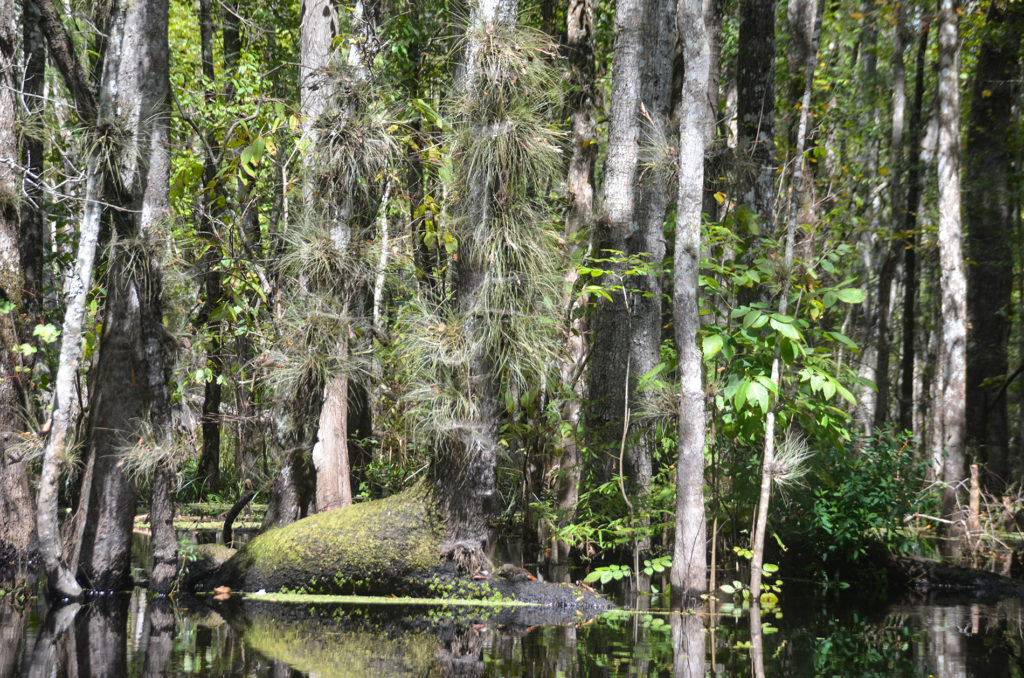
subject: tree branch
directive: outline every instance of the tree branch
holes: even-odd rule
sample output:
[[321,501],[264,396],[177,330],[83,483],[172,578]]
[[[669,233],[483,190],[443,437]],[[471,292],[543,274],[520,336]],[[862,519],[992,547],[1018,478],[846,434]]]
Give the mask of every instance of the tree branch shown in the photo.
[[63,23],[53,0],[35,0],[41,14],[43,31],[47,41],[50,55],[71,95],[81,122],[87,125],[94,125],[97,119],[97,108],[94,94],[89,84],[89,79],[80,62],[71,37]]

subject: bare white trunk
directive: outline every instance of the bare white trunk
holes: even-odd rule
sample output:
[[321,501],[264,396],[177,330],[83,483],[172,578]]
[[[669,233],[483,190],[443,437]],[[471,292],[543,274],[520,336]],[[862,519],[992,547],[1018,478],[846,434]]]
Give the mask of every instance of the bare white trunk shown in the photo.
[[941,0],[939,7],[938,142],[937,148],[939,229],[938,238],[940,273],[942,332],[939,359],[944,369],[939,391],[941,402],[935,404],[942,413],[942,430],[938,442],[945,455],[943,507],[944,517],[949,517],[956,505],[956,488],[965,477],[964,456],[966,418],[966,337],[967,333],[966,276],[962,243],[959,148],[960,144],[959,68],[956,0]]
[[37,525],[40,554],[50,587],[60,595],[76,599],[82,595],[82,588],[62,561],[58,519],[58,486],[61,463],[65,456],[77,375],[82,351],[82,325],[84,320],[86,299],[91,284],[102,209],[99,198],[103,182],[100,159],[94,154],[89,160],[84,209],[80,222],[78,253],[68,288],[69,292],[61,334],[62,340],[50,417],[50,428],[44,449],[37,499]]
[[703,490],[704,480],[705,414],[702,353],[697,346],[697,334],[700,324],[698,301],[698,278],[701,248],[701,214],[704,179],[704,164],[707,106],[704,100],[708,86],[710,51],[700,0],[680,0],[677,12],[678,27],[684,43],[685,72],[680,113],[680,134],[678,202],[676,223],[673,301],[673,314],[680,380],[679,431],[677,454],[675,539],[671,577],[673,597],[677,599],[694,597],[706,592],[706,527]]

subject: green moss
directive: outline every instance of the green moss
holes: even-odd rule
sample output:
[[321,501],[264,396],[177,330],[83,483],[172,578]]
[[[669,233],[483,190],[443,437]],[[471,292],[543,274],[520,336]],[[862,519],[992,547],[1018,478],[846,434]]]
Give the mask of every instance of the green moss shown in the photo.
[[308,593],[399,592],[386,590],[388,586],[397,586],[410,573],[438,566],[443,526],[428,486],[422,483],[400,494],[381,500],[362,503],[312,516],[287,526],[269,531],[255,538],[241,550],[226,568],[229,585],[247,590],[293,588],[302,587]]
[[256,593],[245,593],[243,597],[264,602],[309,605],[333,604],[340,605],[371,605],[469,607],[493,608],[498,607],[544,607],[538,603],[530,603],[498,598],[492,599],[391,597],[294,593],[279,592],[262,594]]

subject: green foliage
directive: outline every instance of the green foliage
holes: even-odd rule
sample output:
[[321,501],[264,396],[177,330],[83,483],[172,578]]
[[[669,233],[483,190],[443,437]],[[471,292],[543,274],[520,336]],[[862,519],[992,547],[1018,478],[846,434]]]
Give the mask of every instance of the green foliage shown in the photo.
[[[853,250],[843,242],[811,261],[797,263],[791,271],[784,271],[774,254],[782,244],[763,238],[760,245],[767,254],[747,264],[740,259],[704,259],[700,281],[707,296],[705,311],[717,322],[704,325],[701,341],[706,361],[722,368],[713,371],[714,409],[717,430],[741,444],[753,445],[764,435],[764,415],[774,406],[780,429],[796,426],[812,439],[836,444],[850,437],[846,427],[848,416],[842,404],[855,404],[851,386],[861,381],[848,363],[839,359],[837,351],[858,351],[855,343],[830,325],[843,305],[860,303],[864,298],[863,290],[851,286],[853,279],[828,280],[838,271],[837,264]],[[777,304],[769,301],[739,302],[742,290],[767,289],[778,295],[783,277],[790,277],[791,313],[783,315],[773,310]],[[738,251],[743,242],[725,228],[711,224],[705,233],[710,252]],[[777,347],[782,358],[781,385],[778,389],[771,379],[771,363]]]
[[[772,563],[763,563],[761,567],[762,581],[759,599],[761,606],[766,610],[771,610],[778,605],[783,583],[782,579],[777,576],[779,566]],[[750,588],[747,584],[738,580],[732,580],[731,582],[719,585],[719,589],[726,594],[742,601],[744,605],[749,604],[752,597]],[[738,558],[749,561],[753,558],[753,552],[747,548],[737,546],[732,549]],[[733,609],[731,605],[726,611],[727,613]]]
[[814,458],[810,481],[793,491],[791,500],[796,508],[781,528],[802,542],[801,549],[814,553],[821,566],[865,563],[874,545],[879,545],[893,553],[906,553],[918,543],[915,534],[904,527],[904,517],[934,507],[938,500],[936,491],[925,489],[929,462],[916,454],[909,434],[880,431]]

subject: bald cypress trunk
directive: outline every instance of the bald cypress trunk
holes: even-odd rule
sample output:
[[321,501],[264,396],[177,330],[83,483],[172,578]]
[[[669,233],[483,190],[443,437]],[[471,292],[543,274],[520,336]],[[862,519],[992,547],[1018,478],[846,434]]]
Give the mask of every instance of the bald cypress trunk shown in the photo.
[[[612,299],[595,298],[591,334],[592,342],[588,388],[588,426],[593,451],[606,461],[596,470],[602,478],[625,475],[623,498],[639,530],[635,549],[638,553],[650,548],[643,508],[651,485],[654,436],[650,424],[637,417],[645,408],[637,388],[640,379],[660,363],[662,296],[661,265],[665,255],[664,223],[670,190],[664,170],[655,161],[651,167],[642,167],[641,148],[652,147],[647,163],[666,150],[658,147],[668,139],[668,125],[672,104],[672,73],[675,50],[675,3],[662,0],[622,0],[616,5],[609,134],[602,190],[602,209],[596,220],[593,237],[594,256],[612,260],[601,265],[610,272],[604,277]],[[645,275],[626,275],[627,270],[634,267],[640,258],[646,266]]]
[[[570,207],[566,213],[565,236],[570,253],[586,247],[584,239],[592,225],[594,202],[594,175],[598,150],[596,120],[594,114],[596,91],[595,81],[593,4],[591,0],[571,0],[566,16],[566,46],[572,81],[569,104],[571,121],[571,151],[566,181]],[[564,287],[571,292],[564,303],[567,352],[558,370],[566,393],[561,416],[572,432],[559,443],[559,454],[552,462],[556,479],[556,505],[566,524],[572,520],[579,498],[581,474],[581,457],[578,443],[584,385],[582,372],[586,359],[587,318],[579,309],[585,301],[574,297],[578,275],[575,267],[569,265]],[[560,541],[552,545],[551,561],[555,563],[563,562],[568,556],[569,544]]]
[[[17,369],[21,363],[15,349],[19,341],[15,320],[22,309],[23,278],[18,246],[20,178],[11,163],[0,164],[0,300],[9,307],[0,314],[0,589],[16,586],[23,582],[35,545],[35,521],[32,508],[32,499],[24,461],[14,445],[22,428],[22,411],[23,401]],[[18,42],[15,31],[15,3],[11,0],[0,0],[0,158],[14,159],[18,157],[17,95],[19,82],[16,54]]]
[[[95,143],[87,160],[87,174],[75,266],[66,287],[68,293],[61,333],[61,345],[57,372],[54,382],[50,416],[50,428],[45,442],[37,498],[37,526],[41,559],[50,590],[68,598],[79,598],[83,590],[74,575],[62,561],[58,517],[58,485],[61,459],[71,441],[69,436],[76,378],[82,353],[82,329],[87,295],[91,285],[102,210],[100,198],[104,182],[99,148]],[[108,112],[112,102],[113,83],[109,77],[101,81],[99,98],[89,89],[88,78],[79,61],[69,34],[63,25],[53,0],[38,0],[41,22],[51,56],[72,95],[80,121],[97,133],[97,99]]]
[[775,101],[775,44],[776,0],[741,0],[738,50],[737,55],[737,141],[739,188],[736,200],[746,211],[744,218],[755,218],[761,233],[771,234],[775,227],[774,147]]
[[153,456],[149,461],[156,467],[154,533],[156,563],[153,582],[159,590],[168,590],[176,556],[169,504],[167,463],[171,452],[169,395],[167,388],[158,265],[148,248],[169,215],[168,194],[170,163],[169,149],[168,10],[166,0],[148,2],[112,6],[111,26],[104,56],[103,96],[116,97],[117,122],[101,119],[101,123],[123,125],[131,151],[119,156],[116,176],[109,179],[110,197],[125,210],[110,214],[114,241],[107,270],[110,278],[89,426],[89,441],[95,467],[82,545],[80,576],[92,588],[106,589],[123,588],[129,581],[131,532],[136,496],[135,479],[128,475],[125,460],[131,446],[148,445],[134,454]]
[[[19,241],[25,293],[23,301],[24,313],[30,323],[39,319],[43,306],[43,296],[46,285],[44,278],[44,259],[46,232],[44,220],[42,183],[43,163],[43,140],[41,134],[31,132],[29,128],[22,131],[21,157],[25,172],[23,187],[25,199],[20,216],[20,236]],[[27,0],[22,7],[24,76],[21,99],[28,119],[34,121],[41,118],[43,111],[43,103],[46,43],[42,31],[40,10],[35,0]]]
[[1013,232],[1014,191],[1017,187],[1014,144],[1011,140],[1019,140],[1018,88],[1015,83],[1020,71],[1020,55],[1024,16],[1021,5],[993,3],[989,8],[971,92],[970,115],[964,145],[964,213],[967,253],[971,264],[968,269],[967,406],[967,439],[985,465],[987,485],[994,491],[1001,491],[1009,481],[1008,446],[1009,427],[1005,388],[1000,388],[1008,373],[1008,342],[1013,311],[1011,298],[1015,252],[1007,244],[1007,234]]
[[938,447],[934,452],[944,455],[942,508],[944,517],[951,518],[958,505],[959,486],[965,476],[965,432],[967,310],[965,265],[962,244],[960,169],[959,153],[960,147],[959,122],[960,118],[958,20],[955,0],[940,0],[938,23],[939,46],[938,57],[938,142],[937,146],[939,223],[938,234],[942,326],[939,353],[941,381],[939,385],[939,400],[934,405],[941,414],[941,432],[935,439]]
[[903,430],[914,430],[914,412],[916,329],[915,309],[918,283],[917,248],[917,212],[922,190],[922,116],[928,31],[929,27],[927,23],[922,27],[915,59],[915,74],[914,97],[910,113],[909,136],[906,155],[908,166],[906,178],[906,198],[903,204],[903,230],[906,234],[903,241],[904,250],[903,261],[904,289],[902,331],[902,351],[900,372],[899,427]]
[[[460,570],[472,571],[485,562],[483,552],[488,541],[488,525],[496,506],[496,467],[499,437],[498,375],[491,348],[481,339],[487,331],[486,324],[491,321],[488,295],[490,274],[486,245],[497,217],[493,210],[505,206],[495,199],[490,174],[498,168],[485,166],[467,175],[465,189],[468,201],[464,233],[471,234],[459,241],[459,256],[455,264],[455,301],[465,336],[475,339],[466,359],[466,387],[477,409],[457,434],[451,451],[457,463],[456,472],[439,477],[439,494],[447,516],[447,531],[442,546],[442,554],[453,561]],[[517,0],[482,0],[470,7],[465,51],[456,74],[455,87],[462,96],[477,97],[478,78],[488,77],[480,71],[486,64],[486,33],[498,30],[509,32],[516,24]],[[501,120],[468,120],[469,125],[479,125],[483,134],[501,134]]]
[[[641,142],[640,91],[645,9],[645,0],[620,0],[616,5],[611,97],[609,103],[609,132],[601,193],[601,210],[594,225],[593,250],[596,257],[621,257],[610,252],[625,253],[627,235],[635,229],[633,206],[637,199],[639,148]],[[611,299],[595,298],[591,330],[592,344],[589,361],[587,424],[591,447],[603,460],[618,456],[619,441],[628,422],[629,395],[635,372],[630,360],[630,316],[626,293],[620,289],[610,291]],[[601,264],[611,272],[609,286],[626,286],[633,283],[620,278],[625,266],[621,261]],[[606,460],[596,471],[606,479],[619,469],[608,469]]]
[[[330,143],[330,136],[350,124],[350,120],[363,112],[357,95],[348,96],[339,90],[339,82],[351,88],[365,87],[370,77],[370,64],[379,47],[376,35],[381,5],[356,0],[349,18],[355,39],[349,41],[346,55],[340,53],[335,40],[339,30],[338,9],[328,0],[308,0],[304,3],[301,35],[302,61],[302,107],[306,135],[313,149],[319,144]],[[330,375],[323,387],[316,441],[312,455],[317,474],[316,499],[318,511],[352,504],[349,438],[350,430],[349,411],[362,392],[350,383],[352,376],[346,368]],[[349,270],[369,268],[368,262],[356,261],[362,256],[360,228],[370,228],[373,221],[372,209],[358,210],[354,194],[360,192],[359,182],[380,183],[379,178],[350,175],[344,185],[333,185],[314,200],[312,186],[321,169],[313,166],[320,161],[316,150],[311,150],[305,158],[306,181],[305,208],[310,216],[321,212],[327,221],[332,245]],[[311,294],[331,297],[331,304],[343,319],[333,352],[343,365],[356,349],[353,343],[356,333],[347,317],[362,314],[369,303],[369,274],[360,273],[334,282],[335,290],[310,289]],[[344,69],[345,80],[338,79]]]

